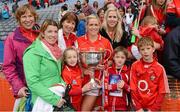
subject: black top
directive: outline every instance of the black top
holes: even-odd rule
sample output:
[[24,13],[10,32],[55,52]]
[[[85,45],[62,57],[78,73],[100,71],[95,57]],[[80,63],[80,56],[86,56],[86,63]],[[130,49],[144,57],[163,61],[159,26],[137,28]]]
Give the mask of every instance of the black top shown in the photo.
[[179,34],[180,30],[180,26],[174,29],[165,37],[164,42],[165,42],[164,47],[164,52],[163,59],[164,57],[163,63],[165,64],[163,64],[166,70],[168,75],[171,75],[179,79],[180,79],[180,32]]
[[175,15],[177,14],[171,13],[167,13],[166,16],[166,25],[167,25],[174,28],[178,26],[180,26],[180,18]]
[[130,39],[128,37],[126,32],[123,32],[123,35],[120,42],[116,42],[115,40],[111,40],[111,39],[103,27],[101,30],[100,28],[100,34],[104,37],[109,40],[113,48],[114,49],[119,46],[122,46],[126,48],[130,45]]

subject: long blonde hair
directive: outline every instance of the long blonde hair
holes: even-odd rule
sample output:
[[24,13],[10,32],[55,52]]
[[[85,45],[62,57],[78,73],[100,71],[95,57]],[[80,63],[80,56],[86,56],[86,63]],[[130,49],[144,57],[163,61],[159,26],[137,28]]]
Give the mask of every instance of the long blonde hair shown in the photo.
[[115,36],[114,40],[117,42],[120,42],[123,35],[122,22],[121,23],[122,19],[122,18],[117,8],[113,7],[110,7],[110,9],[109,7],[105,13],[105,15],[104,20],[102,24],[102,28],[105,29],[106,32],[108,32],[108,25],[107,21],[108,15],[110,11],[115,11],[117,15],[118,19],[117,25],[115,27],[115,32],[114,36]]

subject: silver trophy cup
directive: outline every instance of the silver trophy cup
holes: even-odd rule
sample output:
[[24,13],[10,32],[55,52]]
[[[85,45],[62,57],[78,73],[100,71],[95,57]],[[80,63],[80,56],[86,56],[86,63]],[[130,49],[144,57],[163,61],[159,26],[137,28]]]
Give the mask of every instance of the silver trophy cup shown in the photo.
[[91,78],[90,81],[92,84],[94,89],[97,89],[97,85],[98,85],[97,81],[95,81],[94,74],[94,71],[97,65],[99,64],[103,64],[103,61],[105,52],[103,51],[95,51],[91,50],[89,51],[81,51],[80,53],[80,57],[81,63],[87,67],[87,68],[91,68],[93,73],[93,75],[90,75]]

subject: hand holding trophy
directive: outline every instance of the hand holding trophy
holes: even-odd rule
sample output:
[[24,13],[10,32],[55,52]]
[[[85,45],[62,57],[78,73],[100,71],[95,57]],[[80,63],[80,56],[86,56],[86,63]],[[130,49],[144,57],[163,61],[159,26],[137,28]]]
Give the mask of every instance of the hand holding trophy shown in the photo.
[[87,67],[91,72],[90,77],[91,78],[90,81],[92,84],[93,89],[98,89],[100,88],[100,84],[96,79],[95,81],[94,73],[97,68],[101,70],[103,67],[104,69],[104,65],[103,65],[105,62],[104,57],[105,59],[105,53],[109,51],[105,50],[104,51],[101,47],[99,50],[95,49],[95,47],[90,47],[89,50],[84,51],[80,51],[80,57],[81,63]]

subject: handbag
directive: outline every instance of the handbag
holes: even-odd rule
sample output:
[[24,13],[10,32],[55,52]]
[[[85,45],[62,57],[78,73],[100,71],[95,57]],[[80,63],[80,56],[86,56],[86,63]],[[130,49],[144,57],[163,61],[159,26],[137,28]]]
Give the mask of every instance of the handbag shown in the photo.
[[65,102],[64,105],[63,104],[60,108],[56,106],[52,106],[54,107],[53,111],[55,112],[60,111],[75,111],[74,107],[72,105],[70,100],[69,91],[71,90],[72,86],[69,84],[68,84],[65,90],[65,95],[63,97],[64,100],[66,100],[66,104]]

